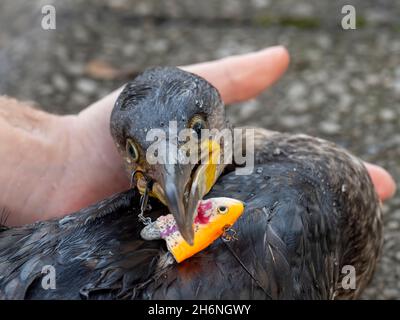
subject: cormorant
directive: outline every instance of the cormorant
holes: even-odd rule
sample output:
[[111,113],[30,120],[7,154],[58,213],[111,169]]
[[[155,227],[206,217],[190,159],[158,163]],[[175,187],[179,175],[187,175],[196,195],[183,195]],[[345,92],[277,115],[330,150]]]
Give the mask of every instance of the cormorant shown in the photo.
[[[180,264],[176,264],[169,256],[162,241],[144,241],[139,234],[143,226],[137,221],[139,198],[134,190],[127,191],[58,221],[42,222],[29,226],[9,229],[0,233],[0,298],[56,298],[223,299],[313,299],[357,298],[371,279],[382,244],[382,229],[380,204],[366,169],[360,160],[334,144],[304,135],[292,135],[256,129],[254,145],[255,170],[249,175],[239,175],[222,164],[213,167],[209,164],[181,165],[150,165],[144,156],[151,143],[145,139],[147,129],[167,127],[169,121],[178,119],[176,128],[192,127],[196,133],[203,128],[230,129],[224,117],[224,108],[216,89],[199,77],[175,68],[157,68],[145,72],[127,85],[119,97],[111,118],[111,131],[118,147],[126,161],[130,174],[142,193],[147,194],[146,187],[174,213],[180,230],[189,242],[192,238],[191,224],[194,216],[192,210],[215,183],[214,187],[205,197],[232,197],[245,202],[245,211],[234,226],[238,240],[229,242],[219,239],[206,249]],[[53,265],[57,272],[57,289],[45,291],[41,286],[42,275],[40,271],[43,265]],[[156,199],[149,199],[152,209],[147,214],[153,219],[164,211]],[[354,268],[355,287],[344,286],[347,267]],[[221,152],[218,143],[210,139],[200,146],[204,149]],[[226,172],[216,181],[224,168]]]

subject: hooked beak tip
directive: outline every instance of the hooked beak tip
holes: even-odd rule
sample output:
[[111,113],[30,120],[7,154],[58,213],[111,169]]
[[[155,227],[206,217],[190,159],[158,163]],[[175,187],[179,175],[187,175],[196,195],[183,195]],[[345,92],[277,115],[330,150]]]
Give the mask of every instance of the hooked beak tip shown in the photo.
[[181,229],[180,228],[180,232],[183,238],[189,245],[193,246],[194,242],[194,231],[192,226],[186,227],[186,226]]
[[188,244],[193,245],[194,239],[193,221],[194,219],[193,214],[189,214],[187,209],[183,202],[183,196],[181,193],[179,188],[177,188],[176,184],[166,184],[165,188],[166,190],[166,200],[169,210],[173,215],[177,224],[179,231],[184,239]]

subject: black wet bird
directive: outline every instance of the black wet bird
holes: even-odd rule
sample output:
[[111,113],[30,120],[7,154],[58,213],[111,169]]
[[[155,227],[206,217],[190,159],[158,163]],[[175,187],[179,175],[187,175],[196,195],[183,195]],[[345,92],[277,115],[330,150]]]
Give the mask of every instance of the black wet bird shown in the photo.
[[[224,108],[216,89],[199,77],[175,68],[158,68],[145,72],[127,85],[117,101],[111,120],[111,130],[117,145],[126,160],[130,175],[143,193],[147,185],[152,194],[168,206],[176,218],[183,235],[190,241],[192,236],[191,224],[197,200],[202,198],[224,169],[223,174],[206,197],[231,197],[244,201],[246,205],[245,213],[234,225],[239,240],[226,243],[219,239],[208,248],[180,264],[174,262],[162,241],[145,241],[140,238],[140,230],[144,227],[137,220],[139,197],[133,189],[62,219],[7,230],[0,232],[0,298],[134,298],[147,299],[190,298],[222,299],[226,298],[273,299],[312,299],[357,298],[371,279],[380,251],[382,239],[382,229],[380,205],[369,176],[361,161],[332,143],[303,135],[289,135],[257,129],[255,135],[255,169],[251,175],[236,175],[232,167],[218,166],[210,177],[209,166],[204,164],[184,165],[150,165],[144,155],[151,144],[145,140],[147,129],[168,127],[169,120],[177,120],[177,128],[191,127],[196,135],[202,128],[219,129],[230,128],[224,117]],[[53,265],[57,273],[57,290],[43,290],[41,283],[43,265]],[[343,287],[345,265],[354,267],[355,288]],[[153,218],[165,212],[165,208],[155,200],[151,199],[152,210],[146,213]],[[219,151],[217,142],[210,139],[202,147]],[[176,143],[179,150],[184,145]]]

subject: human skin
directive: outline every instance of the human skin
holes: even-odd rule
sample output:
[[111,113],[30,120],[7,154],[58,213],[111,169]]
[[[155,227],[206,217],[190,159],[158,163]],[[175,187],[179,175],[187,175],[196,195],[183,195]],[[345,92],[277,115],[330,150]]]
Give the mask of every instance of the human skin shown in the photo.
[[[0,174],[0,214],[3,207],[8,216],[6,225],[18,225],[65,215],[129,187],[129,182],[122,160],[115,147],[109,131],[109,119],[115,101],[121,89],[118,89],[76,115],[59,116],[40,111],[11,98],[0,97],[0,157],[1,161]],[[257,52],[229,57],[220,60],[181,67],[205,78],[219,90],[225,103],[229,104],[253,98],[270,86],[285,72],[289,63],[289,54],[284,47],[272,47]],[[365,163],[381,201],[389,198],[395,193],[395,184],[393,179],[382,167]]]

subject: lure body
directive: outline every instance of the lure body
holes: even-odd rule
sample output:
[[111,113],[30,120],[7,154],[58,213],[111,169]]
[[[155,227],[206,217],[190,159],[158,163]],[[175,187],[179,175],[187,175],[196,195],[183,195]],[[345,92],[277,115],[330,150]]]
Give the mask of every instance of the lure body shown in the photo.
[[140,232],[143,239],[148,240],[165,239],[167,247],[178,263],[183,261],[206,248],[217,239],[224,234],[225,231],[232,226],[241,215],[244,209],[243,203],[237,200],[222,197],[210,199],[200,201],[197,210],[197,215],[194,221],[194,241],[193,246],[189,245],[183,238],[179,231],[175,220],[172,214],[161,216],[155,221],[147,226]]

